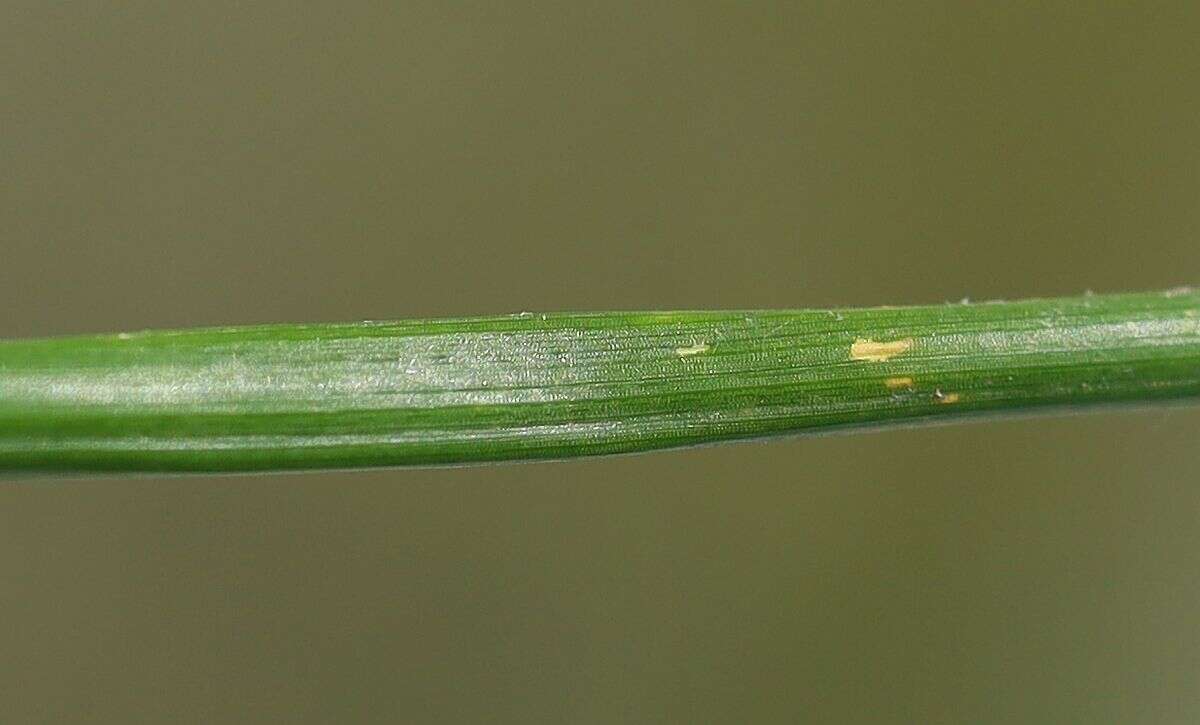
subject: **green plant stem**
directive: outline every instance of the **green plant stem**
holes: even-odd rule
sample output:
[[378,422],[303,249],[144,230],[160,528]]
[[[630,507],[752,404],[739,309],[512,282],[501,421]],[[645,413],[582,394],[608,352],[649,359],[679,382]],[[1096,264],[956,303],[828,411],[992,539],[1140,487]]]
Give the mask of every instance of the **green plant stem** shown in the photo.
[[1184,289],[1171,292],[918,307],[789,311],[532,314],[488,318],[378,323],[254,326],[0,342],[0,471],[240,471],[459,463],[620,453],[754,437],[1043,408],[1200,397],[1200,292]]

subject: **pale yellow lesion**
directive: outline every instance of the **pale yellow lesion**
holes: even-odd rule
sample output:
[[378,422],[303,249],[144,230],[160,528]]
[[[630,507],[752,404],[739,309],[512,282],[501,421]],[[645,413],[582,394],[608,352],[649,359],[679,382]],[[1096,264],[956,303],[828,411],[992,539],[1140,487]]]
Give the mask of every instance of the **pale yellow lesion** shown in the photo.
[[904,354],[912,349],[915,341],[911,338],[905,338],[892,341],[879,342],[869,339],[855,339],[850,349],[850,358],[853,360],[871,362],[885,362],[897,356]]
[[934,396],[938,403],[943,404],[953,404],[958,402],[962,399],[960,393],[950,392],[945,392],[940,389],[936,391]]
[[891,377],[884,380],[884,384],[889,390],[912,389],[915,382],[912,377],[904,376],[899,376],[897,377]]
[[710,346],[706,342],[702,341],[694,341],[690,346],[683,346],[675,348],[675,354],[681,357],[689,357],[702,354],[710,350]]

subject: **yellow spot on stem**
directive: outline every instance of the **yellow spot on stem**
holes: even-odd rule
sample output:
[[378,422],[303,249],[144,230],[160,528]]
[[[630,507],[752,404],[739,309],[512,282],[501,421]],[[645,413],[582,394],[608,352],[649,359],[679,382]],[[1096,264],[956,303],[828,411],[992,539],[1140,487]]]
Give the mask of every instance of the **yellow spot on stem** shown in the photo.
[[948,393],[939,390],[935,392],[935,399],[941,404],[953,404],[959,402],[962,397],[957,393],[952,392]]
[[878,342],[868,339],[858,339],[850,346],[850,359],[871,362],[883,362],[909,351],[913,345],[913,338],[906,338],[888,342]]
[[914,379],[911,377],[892,377],[887,379],[883,382],[887,388],[892,390],[901,389],[911,389],[914,384]]
[[708,344],[702,341],[694,342],[691,346],[677,347],[674,352],[681,357],[687,357],[701,354],[707,352],[710,348]]

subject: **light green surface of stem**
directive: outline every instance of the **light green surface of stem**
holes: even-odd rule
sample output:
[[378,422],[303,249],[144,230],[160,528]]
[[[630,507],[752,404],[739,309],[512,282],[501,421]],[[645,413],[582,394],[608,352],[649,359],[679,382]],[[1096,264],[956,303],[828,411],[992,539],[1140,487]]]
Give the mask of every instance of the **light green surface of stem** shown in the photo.
[[0,471],[243,471],[458,463],[619,453],[783,434],[1062,406],[1200,398],[1200,292],[1184,289],[1169,292],[917,307],[781,311],[530,314],[491,318],[203,329],[0,342]]

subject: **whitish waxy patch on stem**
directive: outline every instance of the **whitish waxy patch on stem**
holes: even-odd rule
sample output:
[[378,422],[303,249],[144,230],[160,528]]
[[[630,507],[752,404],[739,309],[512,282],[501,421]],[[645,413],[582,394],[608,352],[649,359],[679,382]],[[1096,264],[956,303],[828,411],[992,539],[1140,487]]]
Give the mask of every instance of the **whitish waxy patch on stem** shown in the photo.
[[676,355],[683,357],[688,357],[701,354],[707,352],[711,347],[703,341],[694,341],[692,345],[677,347],[675,350]]
[[855,340],[850,349],[850,359],[869,362],[886,362],[892,358],[908,352],[913,346],[913,338],[907,338],[886,342],[877,342],[870,339],[860,339]]

